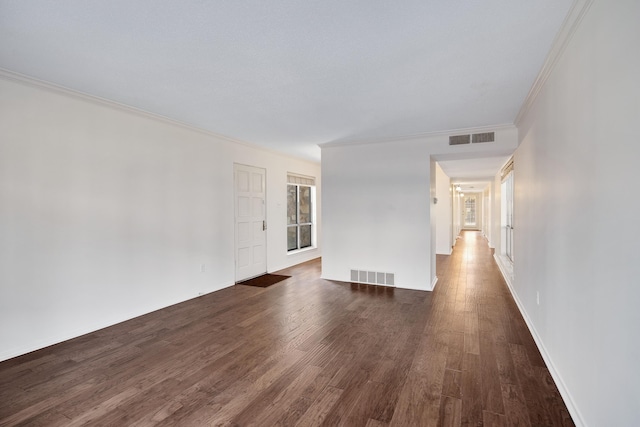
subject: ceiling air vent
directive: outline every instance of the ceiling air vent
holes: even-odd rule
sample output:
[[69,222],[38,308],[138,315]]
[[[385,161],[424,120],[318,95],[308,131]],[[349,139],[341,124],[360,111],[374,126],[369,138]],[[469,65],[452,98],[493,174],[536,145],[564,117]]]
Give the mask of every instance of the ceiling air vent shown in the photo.
[[468,135],[462,135],[450,136],[449,139],[449,145],[458,145],[469,144],[471,139],[471,135],[467,134]]
[[477,143],[494,142],[495,140],[495,133],[493,132],[487,132],[485,133],[481,133],[473,134],[472,137],[472,141],[473,143]]

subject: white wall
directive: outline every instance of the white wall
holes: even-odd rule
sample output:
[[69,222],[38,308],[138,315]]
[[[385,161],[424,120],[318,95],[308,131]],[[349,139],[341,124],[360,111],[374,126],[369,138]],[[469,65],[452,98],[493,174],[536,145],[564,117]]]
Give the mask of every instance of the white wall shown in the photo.
[[323,208],[323,278],[350,282],[350,269],[396,273],[396,287],[431,291],[435,277],[436,221],[430,222],[436,215],[432,199],[437,194],[435,156],[451,157],[458,155],[490,155],[512,151],[517,146],[517,129],[509,128],[496,131],[496,143],[464,146],[448,146],[448,134],[410,138],[396,141],[333,145],[322,146]]
[[431,238],[430,233],[430,159],[414,147],[405,146],[401,152],[389,144],[373,144],[362,150],[363,146],[345,146],[324,148],[322,152],[324,238],[323,277],[335,280],[350,281],[350,269],[357,269],[395,274],[395,284],[399,287],[428,290],[431,286],[430,277]]
[[295,172],[320,178],[320,166],[237,143],[113,105],[3,74],[0,78],[0,244],[0,360],[15,356],[234,284],[234,250],[233,162],[267,168],[268,271],[272,271],[319,256],[319,249],[292,256],[286,253],[286,172]]
[[436,253],[441,254],[450,255],[452,248],[452,202],[450,178],[445,174],[440,165],[436,164],[435,170],[436,174],[436,196],[438,200],[436,207]]
[[[640,358],[640,264],[638,260],[639,213],[640,203],[629,194],[640,179],[637,121],[640,116],[640,25],[640,2],[595,0],[591,6],[536,99],[519,123],[521,144],[515,155],[515,293],[568,399],[577,423],[592,426],[636,426],[640,418],[640,370],[637,365]],[[540,304],[535,303],[539,292]]]

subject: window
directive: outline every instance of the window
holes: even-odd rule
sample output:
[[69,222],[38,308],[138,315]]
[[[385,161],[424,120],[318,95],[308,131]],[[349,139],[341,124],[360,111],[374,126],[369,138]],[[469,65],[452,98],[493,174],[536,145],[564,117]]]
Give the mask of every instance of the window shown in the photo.
[[314,213],[315,191],[315,180],[311,178],[294,175],[288,175],[287,198],[287,249],[289,252],[314,246]]
[[473,227],[477,226],[476,215],[476,198],[475,194],[470,196],[466,196],[464,200],[464,209],[465,207],[464,216],[464,227]]

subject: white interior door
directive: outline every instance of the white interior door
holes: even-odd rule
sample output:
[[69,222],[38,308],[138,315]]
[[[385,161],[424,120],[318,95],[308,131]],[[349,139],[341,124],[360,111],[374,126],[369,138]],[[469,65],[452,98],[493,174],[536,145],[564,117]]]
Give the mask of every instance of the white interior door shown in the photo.
[[234,169],[235,203],[236,273],[236,281],[240,281],[266,273],[266,222],[265,211],[266,189],[265,181],[266,175],[265,169],[235,164]]

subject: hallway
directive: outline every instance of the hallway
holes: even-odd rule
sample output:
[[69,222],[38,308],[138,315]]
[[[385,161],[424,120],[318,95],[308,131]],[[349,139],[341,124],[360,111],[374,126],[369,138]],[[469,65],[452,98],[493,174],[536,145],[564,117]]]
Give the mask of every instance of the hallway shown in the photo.
[[441,419],[460,412],[463,425],[477,425],[482,418],[484,425],[543,425],[547,426],[574,425],[540,354],[491,254],[486,241],[478,231],[462,231],[451,256],[438,256],[437,270],[439,279],[434,294],[434,319],[436,335],[444,337],[447,353],[442,392]]
[[540,426],[574,425],[480,233],[466,230],[458,241],[452,256],[438,256],[439,281],[433,293],[320,280],[320,261],[311,261],[279,272],[293,277],[265,289],[238,285],[160,310],[75,339],[0,363],[0,425],[228,425],[427,426],[431,425]]

